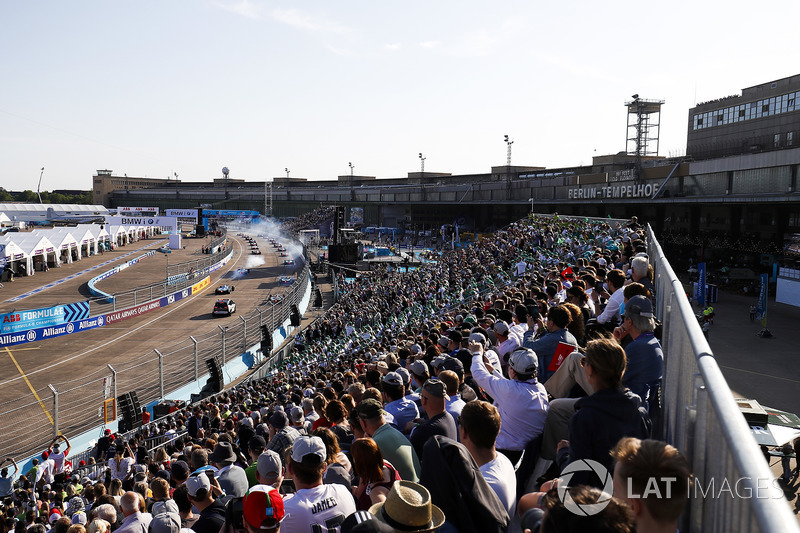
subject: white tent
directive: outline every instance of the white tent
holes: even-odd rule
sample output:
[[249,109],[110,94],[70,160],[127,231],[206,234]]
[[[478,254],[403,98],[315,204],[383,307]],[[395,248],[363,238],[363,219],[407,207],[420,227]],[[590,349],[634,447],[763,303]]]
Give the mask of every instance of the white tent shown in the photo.
[[89,225],[80,225],[74,228],[70,228],[79,248],[82,257],[87,257],[91,255],[95,255],[98,251],[97,248],[97,240],[92,230]]
[[[20,246],[13,240],[12,236],[19,235],[17,232],[0,238],[0,244],[5,245],[5,254],[7,261],[6,270],[9,270],[16,275],[27,275],[31,266],[30,258]],[[2,275],[2,280],[7,282],[8,275],[5,271]]]
[[84,225],[91,233],[95,241],[95,252],[98,253],[101,247],[107,250],[112,241],[106,225],[94,224]]
[[114,247],[122,246],[128,243],[128,226],[118,225],[108,225],[106,228]]
[[[81,255],[77,240],[73,234],[74,228],[60,227],[51,228],[33,231],[32,234],[44,236],[53,243],[58,253],[56,255],[59,263],[69,263],[81,259]],[[51,266],[58,266],[52,262],[48,256],[48,264]]]
[[15,242],[29,258],[27,266],[26,275],[34,275],[34,263],[43,263],[46,259],[48,255],[56,251],[56,248],[49,239],[43,236],[30,233],[16,233],[13,238]]

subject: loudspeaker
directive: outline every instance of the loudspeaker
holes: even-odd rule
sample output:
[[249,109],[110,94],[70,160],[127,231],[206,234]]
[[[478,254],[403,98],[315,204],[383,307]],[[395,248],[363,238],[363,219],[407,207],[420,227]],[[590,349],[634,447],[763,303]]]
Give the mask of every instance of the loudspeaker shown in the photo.
[[344,207],[338,205],[335,209],[335,213],[333,231],[333,244],[340,244],[340,230],[344,227],[345,223],[344,218],[345,218]]
[[154,405],[153,408],[153,419],[157,420],[168,415],[172,406],[169,402],[162,402]]
[[343,244],[339,245],[330,245],[328,249],[328,257],[330,262],[336,263],[355,264],[358,260],[359,253],[357,244]]
[[261,337],[260,348],[262,352],[265,356],[269,356],[273,349],[273,341],[272,336],[269,331],[267,325],[260,325],[261,333]]
[[296,304],[293,304],[291,307],[290,322],[291,326],[296,327],[300,326],[301,320],[301,316],[298,308]]
[[141,411],[136,391],[131,391],[118,397],[119,413],[123,417],[119,422],[119,432],[126,432],[138,428],[142,426]]
[[320,288],[315,288],[315,297],[313,306],[316,308],[322,308],[323,306],[323,299]]
[[205,361],[209,373],[209,377],[207,384],[212,388],[214,392],[221,392],[224,386],[224,381],[221,367],[215,358],[211,358]]

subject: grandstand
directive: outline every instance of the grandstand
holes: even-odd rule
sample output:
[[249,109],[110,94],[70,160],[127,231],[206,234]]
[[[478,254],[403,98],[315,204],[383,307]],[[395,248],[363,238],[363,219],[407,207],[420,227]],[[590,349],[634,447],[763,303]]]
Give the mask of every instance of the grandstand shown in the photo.
[[[324,405],[340,403],[353,412],[336,423],[336,433],[344,450],[360,431],[356,394],[372,394],[351,384],[380,385],[397,369],[411,369],[398,375],[418,374],[414,361],[424,361],[432,374],[451,365],[468,374],[473,355],[458,350],[469,346],[468,334],[485,325],[486,349],[503,352],[491,337],[513,329],[525,331],[513,318],[537,308],[542,317],[551,317],[549,310],[562,305],[569,282],[591,295],[587,300],[569,300],[586,314],[598,316],[605,299],[611,300],[615,266],[627,271],[634,256],[645,253],[651,270],[643,276],[633,276],[652,289],[655,315],[664,326],[658,333],[663,350],[663,370],[648,401],[652,436],[675,445],[688,460],[696,480],[706,487],[709,480],[743,483],[743,488],[765,495],[759,498],[740,498],[723,494],[691,499],[678,523],[682,531],[798,531],[797,524],[738,409],[695,318],[681,286],[652,231],[625,220],[572,218],[555,215],[524,218],[476,245],[448,252],[427,252],[436,259],[413,273],[369,272],[352,279],[346,271],[331,269],[331,277],[342,292],[338,301],[293,340],[286,350],[278,351],[244,382],[191,405],[174,406],[169,414],[149,421],[136,430],[104,436],[91,450],[72,450],[68,457],[80,484],[102,482],[110,472],[107,461],[122,441],[135,443],[135,461],[129,461],[123,478],[131,482],[137,474],[133,464],[143,464],[152,477],[181,459],[200,469],[186,448],[192,444],[213,451],[216,443],[228,440],[238,449],[240,467],[248,467],[253,435],[263,435],[266,444],[272,446],[284,432],[274,416],[278,406],[294,419],[295,408],[301,408],[299,422],[316,416],[326,424],[333,415]],[[527,445],[517,472],[518,494],[538,489],[538,478],[553,464]],[[601,327],[589,321],[586,328],[570,327],[580,352]],[[299,231],[327,217],[330,213],[316,212],[291,222],[291,231]],[[462,398],[482,392],[470,378],[459,385]],[[444,508],[449,505],[431,488],[434,504]],[[508,516],[511,530],[519,530],[519,519]],[[198,407],[203,433],[192,418]],[[542,319],[536,339],[547,335]],[[430,464],[422,461],[423,485]],[[522,335],[517,344],[525,346],[529,335]],[[305,399],[313,400],[314,409],[307,410]],[[459,518],[445,513],[452,526]],[[50,443],[45,435],[42,450]]]

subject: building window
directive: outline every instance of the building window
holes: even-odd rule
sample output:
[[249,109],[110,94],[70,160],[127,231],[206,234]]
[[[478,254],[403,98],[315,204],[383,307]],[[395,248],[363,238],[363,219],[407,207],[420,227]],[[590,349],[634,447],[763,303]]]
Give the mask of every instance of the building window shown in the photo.
[[793,144],[793,132],[788,132],[787,134],[786,141],[786,145],[788,146],[792,146]]
[[774,135],[774,147],[776,148],[780,147],[780,141],[781,137],[780,133]]

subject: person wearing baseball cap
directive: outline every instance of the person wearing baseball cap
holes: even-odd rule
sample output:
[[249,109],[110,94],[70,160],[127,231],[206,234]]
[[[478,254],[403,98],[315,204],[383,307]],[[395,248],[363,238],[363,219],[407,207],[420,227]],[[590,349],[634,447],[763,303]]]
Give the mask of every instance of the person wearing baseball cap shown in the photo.
[[251,487],[243,499],[243,521],[248,533],[277,533],[285,516],[284,502],[277,490],[273,486],[259,484]]
[[200,512],[199,518],[192,526],[192,530],[196,533],[219,533],[225,521],[225,506],[218,500],[213,499],[211,483],[205,472],[199,472],[194,474],[187,479],[185,483],[187,490],[189,499]]
[[495,405],[499,410],[503,423],[496,441],[497,450],[505,454],[514,464],[520,458],[525,447],[529,442],[542,434],[549,405],[545,388],[537,379],[538,359],[535,352],[526,348],[519,348],[510,353],[508,361],[508,378],[503,377],[490,365],[484,355],[482,346],[475,343],[470,345],[470,349],[473,353],[471,372],[476,383],[495,399]]
[[429,419],[415,427],[410,437],[410,441],[413,446],[418,457],[422,457],[423,448],[426,442],[435,435],[442,435],[455,441],[458,437],[455,421],[450,413],[446,411],[447,392],[445,383],[436,378],[430,378],[424,384],[421,391],[422,406]]
[[654,335],[656,325],[652,302],[647,296],[636,295],[627,300],[624,305],[624,315],[620,328],[633,339],[624,348],[627,362],[623,379],[623,386],[627,387],[649,405],[651,392],[662,377],[664,357],[662,347]]
[[342,516],[346,516],[356,511],[355,503],[351,492],[341,484],[323,484],[323,474],[327,465],[326,460],[327,455],[325,445],[320,437],[299,436],[293,443],[287,469],[294,480],[297,491],[294,496],[284,501],[285,516],[280,528],[283,533],[306,533],[311,529],[327,529],[326,521]]

